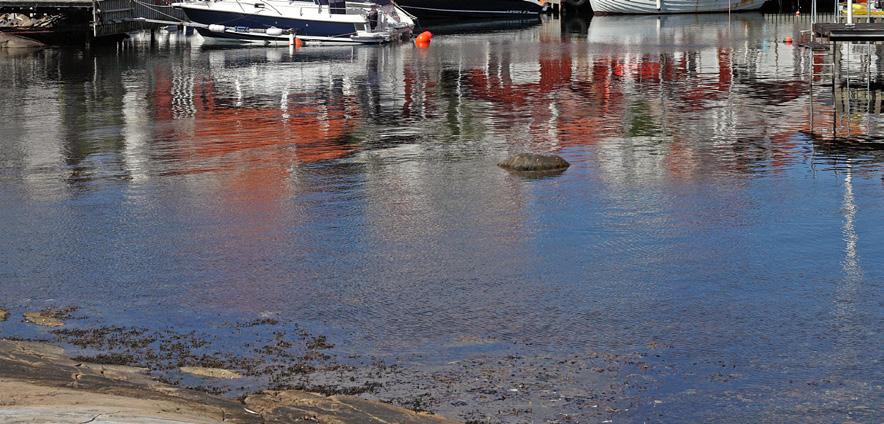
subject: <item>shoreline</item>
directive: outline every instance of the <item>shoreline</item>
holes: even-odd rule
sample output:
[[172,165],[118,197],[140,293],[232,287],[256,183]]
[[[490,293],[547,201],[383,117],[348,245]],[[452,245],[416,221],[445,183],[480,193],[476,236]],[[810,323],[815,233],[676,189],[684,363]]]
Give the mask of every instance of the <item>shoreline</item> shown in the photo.
[[48,422],[59,423],[97,421],[112,423],[220,422],[245,423],[284,422],[375,423],[392,422],[422,424],[456,422],[443,417],[409,410],[381,402],[340,395],[329,396],[297,390],[268,390],[235,399],[177,387],[159,381],[149,375],[147,369],[120,365],[102,365],[76,361],[66,355],[63,348],[49,343],[0,339],[0,420],[15,422]]

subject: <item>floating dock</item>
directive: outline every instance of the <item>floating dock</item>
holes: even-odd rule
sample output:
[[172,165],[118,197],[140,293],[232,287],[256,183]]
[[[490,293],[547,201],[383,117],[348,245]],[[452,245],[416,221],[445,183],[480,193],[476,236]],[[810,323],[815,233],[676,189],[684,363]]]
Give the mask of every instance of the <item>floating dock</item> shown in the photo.
[[873,42],[884,41],[884,22],[873,22],[871,23],[856,23],[852,24],[842,23],[814,23],[813,28],[815,35],[829,39],[830,41],[863,42]]

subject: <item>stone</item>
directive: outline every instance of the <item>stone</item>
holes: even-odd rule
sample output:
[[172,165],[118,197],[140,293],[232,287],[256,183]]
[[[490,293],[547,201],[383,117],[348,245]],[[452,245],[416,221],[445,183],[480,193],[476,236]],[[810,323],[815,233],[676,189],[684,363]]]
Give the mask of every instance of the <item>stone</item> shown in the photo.
[[530,172],[547,171],[563,171],[571,165],[567,161],[560,157],[555,155],[544,155],[529,153],[521,153],[510,157],[498,164],[498,166],[515,171],[526,171]]
[[402,424],[455,424],[456,422],[443,417],[421,412],[410,411],[392,405],[345,395],[328,396],[296,390],[269,390],[256,394],[247,396],[244,400],[247,410],[253,411],[264,417],[264,423],[268,424],[302,422],[375,424],[397,423]]
[[5,321],[7,320],[9,316],[9,312],[7,310],[0,308],[0,322]]
[[53,317],[42,311],[38,312],[26,312],[24,315],[25,321],[34,324],[44,326],[52,327],[63,326],[64,322],[60,319]]
[[221,379],[234,379],[241,378],[242,375],[234,371],[221,368],[197,367],[181,367],[180,370],[185,373],[202,377],[216,378]]

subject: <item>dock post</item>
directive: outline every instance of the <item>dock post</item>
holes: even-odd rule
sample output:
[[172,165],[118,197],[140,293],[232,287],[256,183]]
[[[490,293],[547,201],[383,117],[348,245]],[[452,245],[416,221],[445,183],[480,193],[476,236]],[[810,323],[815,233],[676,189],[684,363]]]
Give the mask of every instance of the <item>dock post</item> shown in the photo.
[[853,10],[852,8],[853,4],[853,0],[847,0],[847,26],[852,26],[854,25],[853,20]]
[[[838,86],[840,82],[840,76],[841,58],[840,49],[837,41],[830,41],[832,52],[832,69],[831,73],[832,77],[832,91],[836,114],[833,118],[833,121],[837,121],[837,113],[840,107],[840,100],[841,96],[839,95]],[[835,131],[835,123],[833,122],[833,131]]]
[[98,27],[100,19],[99,10],[97,0],[92,0],[92,37],[97,39],[98,35]]

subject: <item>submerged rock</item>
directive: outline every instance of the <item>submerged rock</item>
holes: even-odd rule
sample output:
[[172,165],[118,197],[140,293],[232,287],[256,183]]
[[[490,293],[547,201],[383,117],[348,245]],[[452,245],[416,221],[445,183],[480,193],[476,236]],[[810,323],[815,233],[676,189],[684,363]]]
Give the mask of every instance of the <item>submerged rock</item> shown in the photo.
[[563,171],[571,165],[567,161],[560,157],[555,155],[544,155],[529,153],[521,153],[510,157],[498,164],[498,166],[515,171],[539,172],[542,171]]
[[26,312],[24,315],[25,321],[33,324],[52,327],[63,326],[64,322],[60,319],[52,316],[44,311],[40,311],[38,312]]
[[31,323],[44,326],[56,327],[64,325],[64,320],[75,318],[71,315],[80,308],[72,305],[71,306],[59,307],[49,307],[36,312],[26,312],[24,315],[25,321]]
[[73,319],[80,319],[74,317],[73,313],[80,309],[78,306],[70,305],[71,306],[57,307],[49,307],[36,312],[26,312],[24,315],[25,321],[35,324],[45,326],[55,327],[64,325],[64,320]]
[[197,367],[181,367],[179,371],[189,374],[204,377],[224,379],[234,379],[241,378],[242,375],[234,371],[221,368]]

